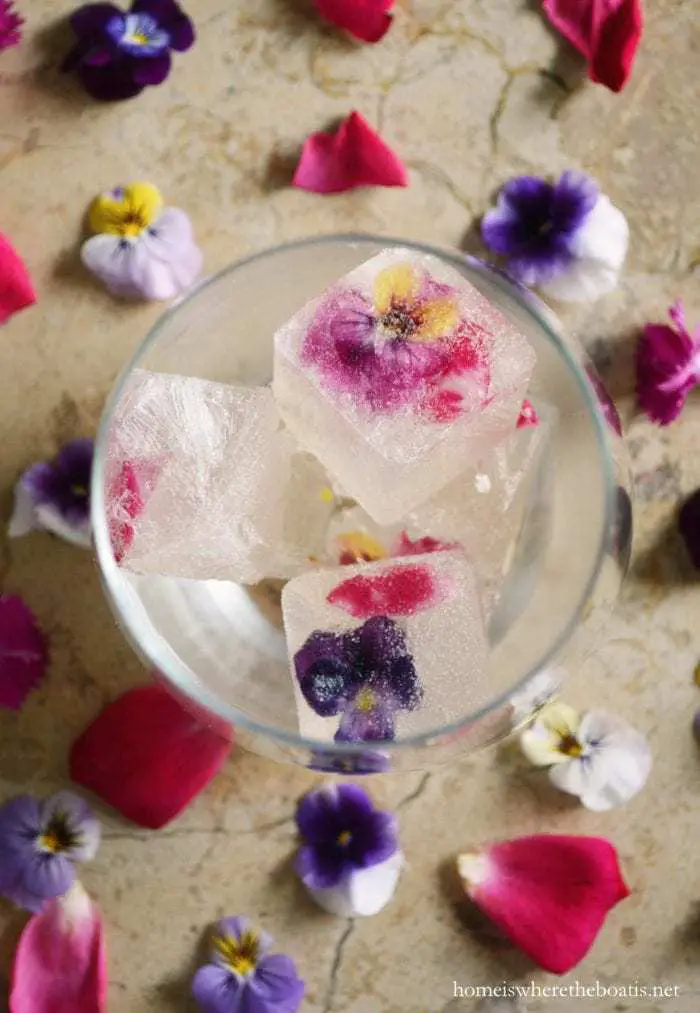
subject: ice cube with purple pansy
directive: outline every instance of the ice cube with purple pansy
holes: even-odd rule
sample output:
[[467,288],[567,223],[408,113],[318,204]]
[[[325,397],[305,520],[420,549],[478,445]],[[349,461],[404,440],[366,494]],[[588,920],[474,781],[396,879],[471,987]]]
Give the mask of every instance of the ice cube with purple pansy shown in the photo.
[[508,435],[514,424],[534,366],[535,354],[525,337],[452,267],[435,257],[400,249],[387,250],[353,270],[300,310],[275,335],[273,394],[289,429],[377,522],[390,524],[434,494]]
[[300,733],[314,740],[345,742],[379,742],[435,728],[463,716],[487,699],[486,672],[487,645],[475,572],[463,553],[451,550],[305,573],[289,582],[282,593],[282,605]]
[[[321,495],[327,479],[319,464],[300,449],[281,425],[269,388],[241,388],[191,377],[135,370],[128,390],[122,395],[110,435],[107,490],[121,488],[118,479],[127,465],[131,479],[128,539],[120,538],[118,549],[121,565],[137,573],[153,573],[187,579],[219,579],[253,583],[265,577],[286,577],[303,569],[324,538],[330,508]],[[123,532],[124,524],[122,496],[106,504],[110,527]]]

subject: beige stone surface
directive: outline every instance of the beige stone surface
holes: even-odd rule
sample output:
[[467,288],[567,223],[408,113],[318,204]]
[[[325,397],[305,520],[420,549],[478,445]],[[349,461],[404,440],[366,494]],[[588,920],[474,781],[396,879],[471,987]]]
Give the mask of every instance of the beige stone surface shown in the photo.
[[[98,190],[144,176],[192,215],[210,272],[255,249],[294,237],[353,228],[473,247],[473,225],[498,184],[516,172],[553,172],[571,166],[591,171],[630,218],[633,244],[620,290],[599,304],[565,313],[564,320],[596,354],[626,415],[638,495],[636,561],[608,638],[571,682],[568,696],[577,704],[599,703],[624,714],[650,737],[656,761],[647,790],[624,809],[601,815],[588,814],[496,750],[466,759],[438,773],[382,778],[370,786],[378,799],[397,806],[408,864],[393,904],[372,920],[346,924],[313,908],[290,873],[295,799],[317,778],[241,753],[181,818],[159,834],[140,831],[104,811],[105,843],[84,879],[101,904],[110,930],[110,1013],[160,1013],[189,1010],[188,983],[203,927],[223,913],[246,912],[259,919],[297,960],[308,985],[304,1013],[457,1013],[475,1006],[453,998],[453,981],[475,984],[533,977],[520,960],[465,929],[443,886],[442,865],[465,844],[541,830],[608,835],[619,847],[633,894],[613,912],[590,955],[567,981],[676,984],[681,995],[665,1002],[587,1001],[582,1009],[690,1013],[700,1005],[698,832],[700,828],[700,757],[688,729],[700,696],[691,674],[700,652],[700,590],[669,527],[680,495],[700,485],[700,404],[691,402],[681,421],[663,433],[633,415],[631,358],[636,328],[682,295],[691,316],[700,322],[700,287],[692,269],[700,254],[700,104],[697,99],[700,17],[697,0],[656,0],[648,4],[646,37],[632,81],[619,97],[584,82],[578,62],[545,27],[534,0],[400,0],[394,29],[378,47],[359,48],[316,20],[305,0],[189,0],[200,41],[189,54],[178,54],[169,82],[129,103],[103,107],[88,102],[56,69],[67,41],[60,20],[71,8],[70,0],[19,0],[28,23],[23,46],[0,55],[0,225],[24,254],[38,285],[39,305],[11,322],[0,334],[0,499],[3,519],[9,515],[12,484],[22,469],[70,437],[92,433],[111,380],[161,309],[117,305],[81,271],[76,255],[85,207]],[[0,534],[1,588],[24,595],[52,639],[50,678],[19,715],[0,712],[0,799],[23,790],[47,793],[66,783],[67,745],[102,705],[144,676],[103,601],[93,558],[40,533],[11,544]],[[367,191],[325,199],[288,189],[288,168],[304,137],[352,109],[360,109],[410,163],[413,185],[406,191]],[[24,916],[0,903],[0,1010],[5,1002],[11,951]],[[576,1001],[536,1000],[530,1010],[574,1010]]]

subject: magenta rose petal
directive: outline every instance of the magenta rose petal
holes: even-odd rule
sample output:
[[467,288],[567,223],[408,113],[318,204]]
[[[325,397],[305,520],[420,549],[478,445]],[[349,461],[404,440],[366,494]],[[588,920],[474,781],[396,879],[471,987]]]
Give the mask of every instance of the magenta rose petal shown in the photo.
[[[36,296],[30,276],[23,262],[10,242],[4,235],[0,232],[0,325],[4,324],[13,315],[21,310],[30,306],[36,302]],[[0,0],[0,51],[3,47],[2,42],[2,0]]]
[[19,596],[0,595],[0,708],[19,710],[30,692],[38,687],[44,678],[48,662],[48,649],[46,639],[39,627],[33,613]]
[[316,6],[321,16],[361,41],[369,43],[376,43],[382,39],[391,26],[393,18],[390,12],[396,0],[316,0]]
[[661,324],[647,324],[637,345],[636,358],[636,385],[639,406],[651,421],[666,425],[673,421],[680,415],[688,395],[700,380],[700,327],[691,335],[686,326],[682,303],[680,301],[669,309],[672,326]]

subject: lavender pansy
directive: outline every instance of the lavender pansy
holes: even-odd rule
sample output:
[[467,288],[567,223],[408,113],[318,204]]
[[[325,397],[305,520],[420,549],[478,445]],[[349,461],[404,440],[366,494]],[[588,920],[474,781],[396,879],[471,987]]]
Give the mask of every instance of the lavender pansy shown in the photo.
[[579,301],[595,299],[615,288],[627,252],[629,232],[625,217],[598,188],[594,180],[582,173],[566,171],[555,184],[536,177],[522,176],[509,181],[500,191],[496,207],[487,212],[482,221],[482,238],[488,249],[505,259],[509,273],[521,283],[539,289],[551,297],[564,301]]
[[110,3],[94,3],[83,6],[72,13],[69,20],[76,39],[75,45],[64,62],[64,70],[75,70],[88,93],[98,100],[109,101],[131,98],[139,94],[145,87],[160,84],[167,78],[171,68],[171,51],[185,51],[191,47],[195,38],[192,22],[174,0],[135,0],[128,13]]
[[393,895],[404,861],[399,847],[396,819],[391,813],[376,810],[368,795],[357,785],[341,784],[321,788],[307,794],[299,803],[296,815],[297,824],[303,843],[296,856],[295,867],[302,881],[316,902],[326,910],[345,917],[368,916],[380,911]]
[[89,217],[90,229],[97,234],[82,244],[81,255],[84,264],[114,296],[125,299],[166,300],[179,295],[193,283],[202,268],[202,254],[195,241],[190,218],[178,208],[164,208],[160,191],[150,183],[137,182],[116,188],[101,195],[93,202]]
[[637,345],[636,360],[636,374],[637,394],[639,405],[649,419],[662,425],[667,425],[678,417],[689,393],[700,382],[700,327],[691,335],[687,328],[682,302],[678,301],[668,310],[673,327],[663,324],[647,324]]
[[393,740],[395,714],[400,711],[416,709],[422,698],[422,689],[401,628],[390,618],[377,615],[356,629],[344,634],[315,631],[294,656],[294,666],[300,689],[310,707],[322,717],[341,715],[335,740],[341,742]]
[[253,927],[248,919],[243,917],[231,917],[221,920],[212,939],[212,962],[199,969],[193,978],[192,989],[195,1000],[205,1013],[297,1013],[304,993],[304,983],[299,977],[292,959],[284,954],[268,954],[272,939],[267,934]]
[[79,797],[63,791],[42,803],[30,796],[19,796],[0,806],[0,894],[22,907],[34,912],[40,911],[45,901],[65,894],[76,880],[74,862],[88,861],[96,855],[100,838],[100,827],[86,803]]
[[90,488],[94,443],[92,439],[82,438],[67,442],[52,461],[34,464],[24,472],[16,486],[14,509],[8,528],[9,537],[19,537],[33,530],[46,530],[75,545],[86,548],[91,547],[90,500]]

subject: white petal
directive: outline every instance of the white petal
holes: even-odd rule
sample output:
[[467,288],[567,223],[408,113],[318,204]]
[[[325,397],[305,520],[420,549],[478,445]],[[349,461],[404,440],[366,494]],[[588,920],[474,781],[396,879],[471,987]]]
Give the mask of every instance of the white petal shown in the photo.
[[181,209],[169,208],[163,212],[149,230],[143,234],[143,244],[149,255],[168,267],[171,283],[175,288],[174,294],[179,294],[191,285],[201,271],[203,255],[195,242],[190,219]]
[[607,196],[601,195],[579,231],[574,238],[572,245],[575,260],[569,269],[549,282],[539,285],[541,291],[555,299],[563,301],[579,301],[594,300],[611,291],[616,287],[626,255],[629,241],[629,228],[624,214],[612,204]]
[[10,538],[20,537],[38,528],[35,508],[30,495],[20,479],[15,486],[13,512],[8,525],[7,533]]
[[547,669],[534,676],[523,689],[511,696],[510,703],[512,710],[512,719],[514,726],[532,717],[533,713],[548,704],[559,691],[563,676],[563,672],[558,669]]
[[330,913],[347,918],[374,915],[384,908],[394,894],[404,862],[402,852],[397,852],[384,862],[366,869],[356,871],[335,888],[308,891],[319,906]]
[[105,286],[112,294],[120,298],[131,299],[144,298],[141,289],[134,282],[132,269],[139,243],[138,239],[124,241],[118,236],[101,234],[86,240],[81,249],[81,258],[84,264]]
[[56,511],[51,506],[41,505],[36,508],[36,526],[52,533],[69,543],[87,549],[92,549],[91,527],[89,517],[82,525],[72,526]]
[[568,763],[571,758],[560,750],[561,739],[567,736],[577,736],[580,721],[577,712],[572,708],[562,703],[555,703],[545,708],[529,728],[520,735],[520,746],[525,757],[535,766],[547,766]]

